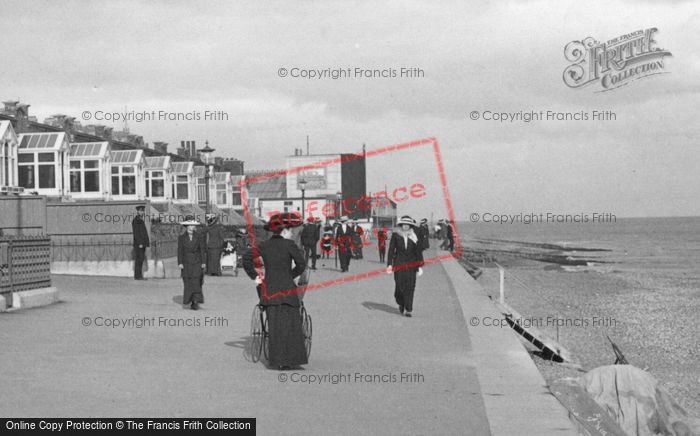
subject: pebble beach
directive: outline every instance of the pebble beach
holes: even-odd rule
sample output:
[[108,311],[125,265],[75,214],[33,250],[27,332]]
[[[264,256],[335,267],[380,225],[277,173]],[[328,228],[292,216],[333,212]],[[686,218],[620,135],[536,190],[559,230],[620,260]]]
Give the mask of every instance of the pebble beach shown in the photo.
[[[700,280],[671,271],[665,274],[609,270],[572,270],[556,265],[524,259],[500,256],[497,260],[506,270],[506,303],[518,311],[528,321],[569,350],[585,370],[614,363],[615,357],[608,336],[620,349],[629,363],[648,371],[663,385],[686,411],[697,416],[700,408],[700,323],[697,318],[700,308]],[[535,348],[527,344],[531,352],[531,356],[548,383],[562,377],[577,377],[583,373],[571,367],[545,360],[534,353]],[[478,280],[490,297],[497,299],[499,294],[499,270],[493,265],[479,265],[483,272]]]

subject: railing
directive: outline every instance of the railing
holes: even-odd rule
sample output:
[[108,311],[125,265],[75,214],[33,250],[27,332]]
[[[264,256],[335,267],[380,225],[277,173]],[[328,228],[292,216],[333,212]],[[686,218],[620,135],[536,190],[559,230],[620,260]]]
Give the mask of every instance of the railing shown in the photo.
[[[15,292],[51,286],[50,267],[50,237],[43,236],[0,237],[0,294],[10,294]],[[11,298],[5,299],[12,302]]]
[[177,256],[178,240],[177,239],[173,240],[156,240],[152,241],[151,246],[151,250],[152,256],[154,260],[158,260]]
[[51,241],[51,254],[50,258],[52,262],[117,261],[132,260],[133,241],[132,237],[125,237],[109,240],[90,238],[84,238],[70,239],[63,237]]

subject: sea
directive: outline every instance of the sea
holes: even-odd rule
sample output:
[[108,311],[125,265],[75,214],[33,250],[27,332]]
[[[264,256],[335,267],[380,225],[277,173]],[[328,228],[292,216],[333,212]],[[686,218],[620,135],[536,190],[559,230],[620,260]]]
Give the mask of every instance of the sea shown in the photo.
[[672,275],[694,282],[700,281],[700,217],[616,218],[612,223],[538,223],[526,224],[519,222],[508,224],[457,222],[459,236],[465,248],[479,248],[500,251],[513,251],[526,256],[531,253],[545,253],[560,254],[571,259],[586,260],[586,265],[563,267],[572,272],[585,270],[603,272],[620,271]]

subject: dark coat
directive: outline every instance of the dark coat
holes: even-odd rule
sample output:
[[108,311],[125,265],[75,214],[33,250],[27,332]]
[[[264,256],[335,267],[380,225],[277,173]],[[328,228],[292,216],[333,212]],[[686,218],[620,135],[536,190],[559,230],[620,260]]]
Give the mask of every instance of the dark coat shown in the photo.
[[429,229],[427,224],[419,226],[416,232],[421,250],[425,250],[429,248]]
[[150,246],[150,242],[148,234],[145,223],[141,217],[137,215],[132,221],[133,243],[134,247],[137,247],[142,244],[145,248]]
[[418,239],[418,243],[414,243],[411,239],[407,239],[408,243],[408,246],[405,245],[403,237],[398,231],[392,234],[387,255],[387,266],[392,266],[396,268],[403,265],[414,263],[410,268],[415,269],[423,265],[423,258],[422,251],[419,245],[421,239]]
[[[255,250],[263,260],[264,271],[263,275],[267,298],[261,299],[261,304],[268,306],[273,306],[285,304],[297,307],[301,306],[298,293],[292,292],[285,296],[281,296],[280,292],[296,290],[297,286],[294,279],[302,274],[306,267],[304,253],[294,242],[274,234],[270,239],[260,244],[257,249],[253,248],[248,250],[243,257],[243,267],[251,279],[255,279],[258,274],[256,267]],[[292,261],[295,266],[292,268]]]
[[351,254],[352,247],[354,246],[354,237],[355,233],[353,229],[348,225],[346,226],[346,230],[344,233],[343,230],[342,225],[338,225],[335,233],[336,241],[337,246],[339,251],[339,255],[346,254]]
[[207,226],[205,230],[206,234],[206,244],[207,248],[223,249],[224,245],[224,238],[225,234],[224,229],[222,225],[218,223],[211,225]]
[[383,230],[379,230],[377,233],[377,237],[378,245],[379,250],[385,250],[386,248],[386,244],[387,234]]
[[184,267],[181,271],[181,277],[199,277],[203,274],[202,265],[206,263],[206,247],[203,239],[201,233],[195,232],[191,241],[188,234],[186,232],[178,237],[178,265],[182,264]]
[[301,241],[302,245],[309,247],[314,247],[320,238],[320,225],[313,223],[308,223],[304,225],[301,234]]

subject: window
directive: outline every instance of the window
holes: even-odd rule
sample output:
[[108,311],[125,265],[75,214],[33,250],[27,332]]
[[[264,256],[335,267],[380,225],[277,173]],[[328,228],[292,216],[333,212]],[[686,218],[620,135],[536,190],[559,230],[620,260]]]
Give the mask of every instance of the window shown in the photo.
[[70,188],[71,192],[81,193],[82,192],[100,192],[100,174],[97,160],[74,160],[70,162]]
[[227,186],[224,182],[224,184],[216,184],[216,203],[219,204],[225,205],[227,203],[226,198],[227,200]]
[[234,192],[232,195],[232,203],[234,206],[238,206],[242,205],[242,201],[240,192]]
[[173,187],[174,195],[175,199],[188,199],[189,195],[189,181],[187,175],[177,175],[175,178],[175,182]]
[[204,201],[206,198],[206,187],[205,178],[197,178],[197,192],[199,201]]
[[112,166],[112,195],[136,195],[136,185],[135,166]]
[[35,182],[34,165],[20,165],[18,168],[18,185],[27,189],[35,189]]
[[34,153],[23,153],[18,156],[18,166],[19,185],[27,189],[46,188],[56,188],[56,178],[55,153],[37,153],[38,160]]
[[164,180],[164,171],[147,171],[146,188],[146,197],[162,198],[165,196],[164,189],[165,191]]

